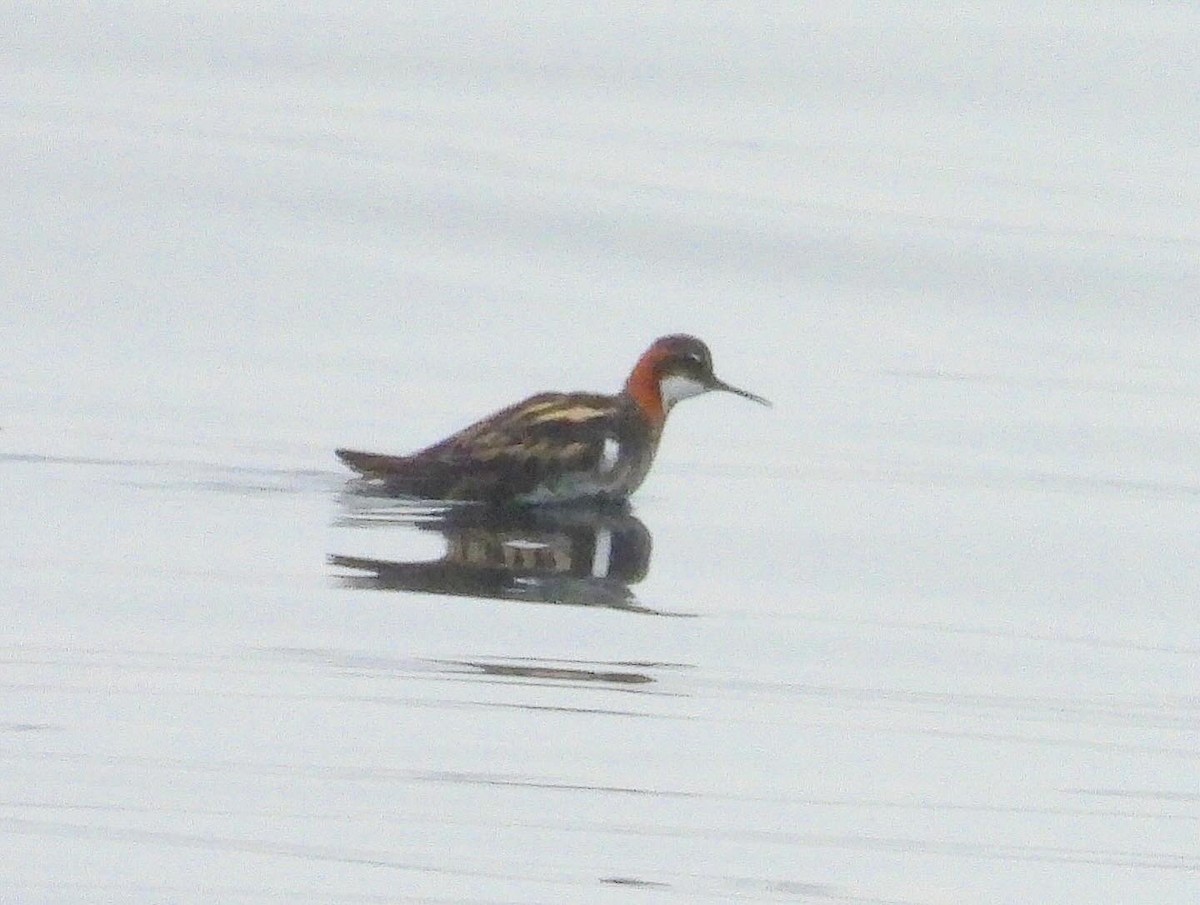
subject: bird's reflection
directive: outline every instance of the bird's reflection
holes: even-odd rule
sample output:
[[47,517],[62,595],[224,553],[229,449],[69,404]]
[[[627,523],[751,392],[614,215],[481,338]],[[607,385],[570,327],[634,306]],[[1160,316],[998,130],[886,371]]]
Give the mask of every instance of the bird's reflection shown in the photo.
[[651,532],[625,507],[552,507],[503,509],[471,505],[447,507],[404,505],[396,501],[351,494],[339,525],[358,528],[390,526],[443,535],[446,549],[440,559],[405,561],[336,554],[329,556],[330,564],[353,573],[339,576],[346,587],[608,607],[648,613],[655,612],[641,605],[629,587],[646,577],[651,551]]

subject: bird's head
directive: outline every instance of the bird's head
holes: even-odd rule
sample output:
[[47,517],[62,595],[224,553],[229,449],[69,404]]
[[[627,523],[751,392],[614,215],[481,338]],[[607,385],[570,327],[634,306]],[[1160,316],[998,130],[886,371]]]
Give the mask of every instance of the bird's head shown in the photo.
[[704,342],[689,335],[677,334],[658,338],[637,362],[626,383],[626,390],[652,421],[661,423],[674,405],[681,400],[712,391],[728,392],[768,406],[770,402],[764,398],[724,382],[715,375],[710,351]]

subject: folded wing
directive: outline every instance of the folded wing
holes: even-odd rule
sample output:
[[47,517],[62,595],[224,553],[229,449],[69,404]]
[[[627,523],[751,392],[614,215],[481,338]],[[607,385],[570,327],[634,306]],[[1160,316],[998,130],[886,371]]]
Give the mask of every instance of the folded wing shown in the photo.
[[391,492],[433,499],[501,501],[515,498],[570,475],[594,470],[599,462],[615,408],[614,399],[596,394],[540,394],[503,410],[411,456],[393,456],[350,450],[336,450],[340,460],[366,477],[383,481]]

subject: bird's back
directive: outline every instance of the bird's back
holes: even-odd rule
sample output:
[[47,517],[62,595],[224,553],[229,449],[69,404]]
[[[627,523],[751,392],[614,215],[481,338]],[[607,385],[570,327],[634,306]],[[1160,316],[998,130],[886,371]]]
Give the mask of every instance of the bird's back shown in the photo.
[[551,502],[590,497],[624,498],[642,481],[659,438],[637,415],[636,408],[626,397],[584,393],[543,393],[502,410],[410,456],[392,456],[349,450],[336,451],[344,463],[369,478],[381,480],[390,492],[424,498],[500,502]]

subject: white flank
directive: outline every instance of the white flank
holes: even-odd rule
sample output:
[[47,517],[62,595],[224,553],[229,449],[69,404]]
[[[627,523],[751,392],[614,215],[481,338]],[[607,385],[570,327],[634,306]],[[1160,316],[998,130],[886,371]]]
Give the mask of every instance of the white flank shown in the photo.
[[601,529],[596,532],[595,546],[591,574],[595,578],[607,577],[609,571],[612,548],[612,532],[607,529]]
[[708,388],[703,384],[690,378],[679,375],[669,375],[660,380],[660,391],[664,408],[669,411],[677,402],[706,392]]
[[610,437],[606,437],[604,441],[602,452],[599,464],[599,471],[606,473],[611,471],[615,466],[619,458],[620,452],[620,447],[618,441],[614,438]]

